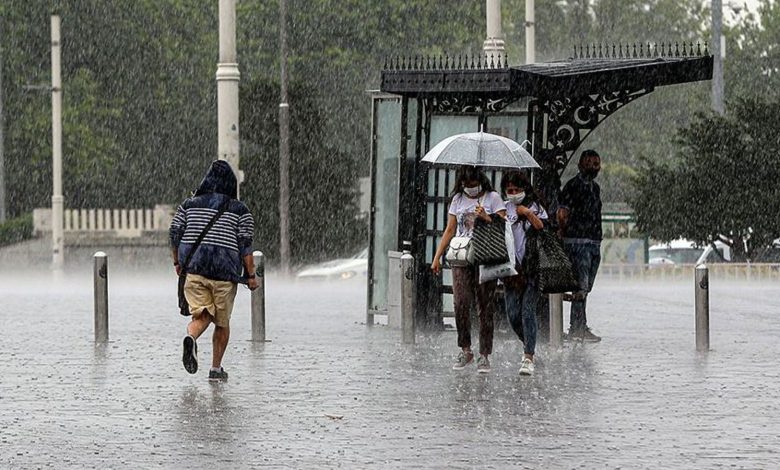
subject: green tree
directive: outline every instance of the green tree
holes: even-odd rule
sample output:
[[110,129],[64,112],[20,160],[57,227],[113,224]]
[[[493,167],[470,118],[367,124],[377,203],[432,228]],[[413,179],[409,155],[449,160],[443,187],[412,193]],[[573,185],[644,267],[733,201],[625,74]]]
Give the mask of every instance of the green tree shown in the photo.
[[[298,263],[353,253],[364,244],[367,231],[367,221],[359,219],[357,173],[357,162],[337,146],[330,145],[322,112],[315,101],[316,93],[303,84],[292,82],[290,89],[290,99],[299,105],[291,109],[291,134],[299,137],[291,140],[290,197],[290,244],[293,259]],[[242,197],[253,211],[257,220],[256,229],[257,244],[272,260],[278,256],[279,238],[279,211],[278,94],[279,84],[271,81],[254,80],[241,84],[241,101],[246,104],[240,108],[242,127],[242,164],[246,179],[254,183],[242,186]]]
[[780,167],[774,163],[780,153],[780,137],[775,130],[780,119],[780,101],[763,102],[751,98],[734,101],[731,112],[724,116],[699,114],[692,124],[679,132],[677,142],[680,148],[671,162],[646,160],[635,179],[636,194],[629,200],[637,215],[639,229],[654,238],[666,241],[681,237],[703,244],[711,243],[721,235],[734,239],[735,250],[747,259],[753,259],[780,234],[780,188],[777,184],[780,179]]

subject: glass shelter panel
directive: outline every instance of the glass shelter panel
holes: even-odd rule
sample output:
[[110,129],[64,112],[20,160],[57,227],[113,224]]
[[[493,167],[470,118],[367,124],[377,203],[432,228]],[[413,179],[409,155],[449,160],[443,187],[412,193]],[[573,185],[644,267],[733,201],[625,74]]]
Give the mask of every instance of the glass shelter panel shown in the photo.
[[370,310],[385,311],[387,306],[388,270],[388,251],[393,251],[398,249],[399,157],[401,134],[401,98],[375,98],[373,103],[374,109],[374,150],[372,163],[374,176],[372,189],[373,199],[372,253],[370,293]]
[[527,139],[527,113],[517,114],[512,114],[492,115],[487,117],[487,132],[505,137],[521,143]]

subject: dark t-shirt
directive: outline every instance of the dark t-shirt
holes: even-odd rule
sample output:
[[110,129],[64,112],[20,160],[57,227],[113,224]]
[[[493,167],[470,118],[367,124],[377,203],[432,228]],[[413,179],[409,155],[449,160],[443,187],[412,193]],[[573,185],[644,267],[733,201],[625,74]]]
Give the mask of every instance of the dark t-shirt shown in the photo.
[[602,205],[600,197],[600,186],[594,181],[585,179],[582,175],[578,174],[566,183],[559,197],[559,208],[565,208],[569,210],[569,217],[565,238],[576,238],[602,241],[601,213]]

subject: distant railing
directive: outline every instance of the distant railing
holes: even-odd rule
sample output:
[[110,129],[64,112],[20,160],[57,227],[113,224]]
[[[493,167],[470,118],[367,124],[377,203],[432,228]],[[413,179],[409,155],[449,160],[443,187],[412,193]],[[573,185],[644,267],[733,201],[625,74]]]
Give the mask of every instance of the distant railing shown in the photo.
[[[63,215],[64,232],[94,233],[101,233],[112,232],[117,235],[124,236],[139,236],[142,232],[167,231],[173,214],[173,208],[168,205],[157,205],[152,209],[65,209]],[[33,211],[34,233],[51,232],[51,208],[40,208]]]
[[[693,278],[695,265],[691,264],[675,265],[658,265],[602,264],[598,273],[599,277],[607,277],[614,280],[656,280],[660,281],[669,280],[688,280]],[[714,279],[735,280],[780,280],[780,264],[776,263],[713,263],[708,265],[710,277]]]

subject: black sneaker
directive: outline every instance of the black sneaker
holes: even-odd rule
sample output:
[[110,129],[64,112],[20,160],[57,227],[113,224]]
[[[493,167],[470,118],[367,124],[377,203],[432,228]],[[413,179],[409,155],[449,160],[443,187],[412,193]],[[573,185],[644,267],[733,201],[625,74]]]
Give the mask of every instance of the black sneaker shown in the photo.
[[602,338],[600,336],[593,334],[589,327],[581,330],[570,331],[566,337],[567,341],[579,341],[584,342],[595,343],[600,342]]
[[582,339],[584,342],[588,342],[595,343],[599,342],[603,339],[601,337],[591,332],[590,328],[586,328],[582,333]]
[[197,344],[195,340],[192,336],[186,335],[183,341],[183,356],[182,360],[185,370],[191,374],[195,374],[198,370],[197,351]]
[[227,381],[228,377],[228,373],[224,370],[225,369],[221,367],[219,371],[210,370],[208,379],[210,380],[208,381]]

